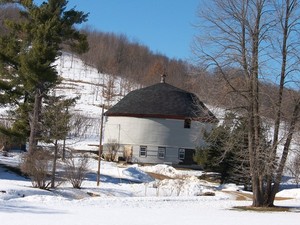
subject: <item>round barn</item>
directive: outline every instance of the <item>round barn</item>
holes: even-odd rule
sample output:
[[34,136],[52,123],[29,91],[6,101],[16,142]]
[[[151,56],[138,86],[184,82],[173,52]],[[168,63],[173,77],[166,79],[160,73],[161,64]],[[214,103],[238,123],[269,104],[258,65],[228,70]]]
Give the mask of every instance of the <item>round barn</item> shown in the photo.
[[218,120],[198,98],[195,94],[186,91],[173,86],[165,82],[165,76],[162,76],[161,82],[147,87],[132,91],[111,108],[105,113],[104,136],[103,143],[104,149],[104,153],[111,154],[118,152],[118,156],[124,157],[125,160],[135,163],[147,163],[156,164],[160,163],[173,164],[190,165],[194,164],[193,155],[194,157],[196,147],[204,145],[203,137],[203,133],[212,129]]

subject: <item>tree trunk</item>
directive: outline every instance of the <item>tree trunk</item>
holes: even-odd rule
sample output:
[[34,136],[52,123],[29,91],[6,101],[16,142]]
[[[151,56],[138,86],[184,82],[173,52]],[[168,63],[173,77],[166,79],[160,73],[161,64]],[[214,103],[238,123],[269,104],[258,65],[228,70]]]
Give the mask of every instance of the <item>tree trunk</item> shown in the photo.
[[64,138],[63,142],[62,155],[62,160],[65,161],[66,155],[66,138]]
[[56,174],[55,176],[56,170],[56,165],[58,154],[58,142],[59,141],[55,140],[54,149],[54,155],[53,162],[52,173],[51,184],[51,188],[55,188],[55,182]]
[[[65,161],[66,153],[66,148],[65,150],[66,144],[66,138],[65,136],[63,140],[62,155],[62,160]],[[66,107],[65,115],[68,115],[69,111],[69,106]]]
[[287,137],[284,145],[283,152],[281,156],[280,162],[276,171],[276,174],[273,186],[271,191],[268,197],[268,203],[267,201],[268,206],[273,206],[274,204],[275,196],[279,189],[280,183],[281,181],[284,168],[288,155],[291,142],[295,131],[296,123],[297,122],[299,118],[300,108],[300,100],[299,98],[294,107],[292,118],[290,123]]
[[258,206],[262,206],[263,202],[263,191],[262,178],[261,164],[261,156],[262,152],[260,140],[261,136],[260,121],[259,96],[259,86],[258,75],[259,63],[258,65],[259,57],[259,49],[260,27],[260,21],[262,12],[263,2],[258,2],[256,6],[257,12],[255,23],[253,30],[251,34],[252,44],[252,59],[250,77],[250,90],[251,94],[250,103],[250,109],[251,119],[249,124],[250,128],[251,136],[252,140],[251,141],[251,149],[248,150],[253,153],[249,156],[252,158],[251,169],[252,174],[251,175],[253,187],[253,201],[252,205],[256,207]]
[[29,151],[28,149],[29,154],[31,154],[36,150],[37,142],[37,136],[39,120],[40,112],[40,108],[42,100],[42,97],[40,89],[37,89],[34,97],[34,104],[33,113],[30,117],[29,115],[30,121],[30,128],[29,147]]
[[[277,148],[279,140],[279,129],[280,129],[282,105],[283,93],[285,82],[286,72],[287,58],[288,50],[287,52],[287,47],[288,33],[290,29],[289,26],[289,21],[291,13],[293,10],[296,3],[292,1],[290,4],[290,0],[286,0],[285,12],[285,16],[283,19],[283,26],[282,28],[283,34],[282,51],[280,79],[278,94],[278,99],[275,106],[276,111],[275,118],[274,126],[274,130],[271,153],[268,163],[269,168],[270,167],[275,167],[274,162],[276,159]],[[266,195],[272,195],[272,182],[273,182],[272,178],[272,174],[268,174],[267,180],[266,191]],[[270,203],[270,199],[268,199],[269,205]]]

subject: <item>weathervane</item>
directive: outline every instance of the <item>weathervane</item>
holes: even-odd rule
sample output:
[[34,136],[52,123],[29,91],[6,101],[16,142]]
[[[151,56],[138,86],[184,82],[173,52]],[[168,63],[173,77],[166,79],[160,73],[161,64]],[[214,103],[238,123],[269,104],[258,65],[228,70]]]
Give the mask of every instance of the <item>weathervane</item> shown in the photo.
[[166,74],[165,73],[161,75],[161,79],[160,83],[165,83]]

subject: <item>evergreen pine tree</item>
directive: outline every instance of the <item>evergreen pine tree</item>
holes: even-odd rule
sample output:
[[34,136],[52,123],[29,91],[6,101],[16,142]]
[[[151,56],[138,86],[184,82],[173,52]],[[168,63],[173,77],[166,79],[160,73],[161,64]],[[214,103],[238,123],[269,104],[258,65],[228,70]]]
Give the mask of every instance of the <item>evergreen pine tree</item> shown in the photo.
[[[248,157],[248,131],[247,120],[242,116],[237,116],[233,113],[227,113],[222,124],[213,129],[211,132],[204,135],[207,146],[197,150],[196,157],[196,161],[207,171],[211,171],[219,173],[221,177],[221,183],[232,182],[244,185],[245,189],[248,188],[251,182],[250,177],[250,163]],[[262,128],[261,137],[261,142],[266,151],[270,148],[265,131]],[[265,163],[261,162],[263,166]]]
[[242,183],[245,181],[240,178],[240,174],[246,175],[245,173],[249,172],[243,159],[246,154],[247,146],[245,135],[247,131],[242,118],[238,118],[232,113],[227,113],[222,124],[213,129],[210,133],[205,134],[204,138],[207,143],[207,146],[197,150],[198,160],[204,168],[206,170],[216,172],[220,174],[221,178],[221,183],[232,182]]
[[43,110],[41,116],[41,131],[39,139],[43,140],[44,142],[52,144],[54,147],[53,161],[52,168],[51,187],[54,188],[55,184],[56,164],[58,156],[59,144],[58,144],[60,140],[65,140],[70,129],[69,122],[71,115],[68,110],[74,103],[75,105],[76,98],[72,99],[63,99],[63,96],[55,97],[57,96],[48,96],[45,99]]
[[25,107],[18,107],[21,111],[23,108],[30,109],[28,118],[30,134],[29,137],[29,152],[34,151],[38,140],[37,136],[39,132],[38,126],[39,122],[43,99],[51,88],[55,87],[59,82],[57,71],[53,64],[57,58],[61,53],[63,45],[68,46],[73,52],[82,53],[88,49],[88,44],[85,35],[80,32],[73,26],[86,21],[88,15],[74,9],[66,10],[68,1],[64,0],[49,0],[38,6],[31,0],[20,1],[2,0],[1,4],[12,3],[17,4],[20,8],[22,19],[15,21],[6,21],[6,26],[9,33],[0,37],[0,74],[1,78],[0,87],[2,91],[0,99],[0,104],[14,103],[20,106],[23,104],[29,105]]

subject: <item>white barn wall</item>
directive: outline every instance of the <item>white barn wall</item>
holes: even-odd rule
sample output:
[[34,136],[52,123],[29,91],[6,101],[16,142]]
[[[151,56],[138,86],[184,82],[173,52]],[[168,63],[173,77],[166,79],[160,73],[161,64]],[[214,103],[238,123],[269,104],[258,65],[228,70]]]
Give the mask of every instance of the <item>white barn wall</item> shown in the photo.
[[[203,136],[204,130],[209,130],[212,128],[212,124],[206,124],[195,121],[192,121],[191,128],[184,128],[184,121],[175,119],[144,118],[111,116],[106,117],[104,137],[104,145],[114,140],[115,141],[122,145],[131,145],[133,149],[133,161],[148,163],[152,163],[179,162],[178,155],[178,148],[194,149],[197,146],[203,145]],[[157,157],[158,147],[166,147],[166,152],[164,160]],[[139,157],[140,146],[147,146],[147,157]]]
[[[148,163],[167,164],[178,164],[182,161],[180,159],[179,161],[178,154],[179,148],[177,147],[166,147],[166,151],[165,158],[161,159],[162,158],[158,158],[158,146],[147,146],[147,157],[140,157],[139,155],[140,149],[140,145],[134,145],[133,148],[133,155],[132,162],[143,163]],[[163,147],[165,146],[160,146]]]
[[206,124],[195,121],[192,121],[191,128],[184,128],[184,121],[182,120],[169,119],[147,118],[125,117],[112,117],[106,117],[104,143],[108,143],[111,139],[117,140],[120,144],[124,144],[154,146],[162,146],[190,148],[195,148],[195,146],[203,145],[204,144],[198,141],[203,139],[203,131],[206,129],[211,129],[211,124]]

